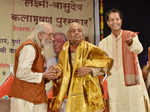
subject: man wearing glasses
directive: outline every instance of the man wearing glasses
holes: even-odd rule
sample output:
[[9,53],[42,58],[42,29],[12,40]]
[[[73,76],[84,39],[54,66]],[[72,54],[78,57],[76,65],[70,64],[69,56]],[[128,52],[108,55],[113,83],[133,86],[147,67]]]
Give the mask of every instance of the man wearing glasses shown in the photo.
[[46,80],[52,80],[58,78],[52,74],[48,71],[44,72],[44,57],[42,53],[42,52],[50,46],[52,38],[53,38],[53,29],[51,25],[47,23],[42,22],[35,26],[35,27],[31,34],[29,35],[28,40],[21,44],[16,51],[15,55],[14,74],[14,81],[12,85],[11,89],[9,93],[9,96],[11,96],[11,112],[47,112],[47,97],[45,89],[45,84]]

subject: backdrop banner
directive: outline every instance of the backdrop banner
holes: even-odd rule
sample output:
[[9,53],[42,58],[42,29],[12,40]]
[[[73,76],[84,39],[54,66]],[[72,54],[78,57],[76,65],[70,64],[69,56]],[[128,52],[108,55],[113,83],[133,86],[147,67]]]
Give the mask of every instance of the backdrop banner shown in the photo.
[[75,22],[79,22],[83,26],[85,30],[84,35],[86,40],[91,41],[89,42],[94,43],[94,5],[93,0],[0,0],[0,7],[4,10],[0,10],[0,18],[1,16],[0,23],[0,75],[0,86],[4,83],[10,74],[10,66],[14,64],[14,54],[16,49],[21,43],[25,41],[33,29],[35,25],[39,23],[40,22],[46,22],[51,23],[53,27],[55,32],[61,32],[66,34],[66,32],[68,28],[68,24],[75,21]]

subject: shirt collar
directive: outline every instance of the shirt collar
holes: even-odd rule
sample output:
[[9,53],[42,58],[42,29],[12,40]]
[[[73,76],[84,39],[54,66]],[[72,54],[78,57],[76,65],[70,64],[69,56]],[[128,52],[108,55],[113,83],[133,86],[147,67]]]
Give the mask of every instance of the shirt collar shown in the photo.
[[116,38],[115,36],[112,32],[111,35],[113,38],[113,39],[117,40],[121,39],[122,31],[122,29],[120,33]]

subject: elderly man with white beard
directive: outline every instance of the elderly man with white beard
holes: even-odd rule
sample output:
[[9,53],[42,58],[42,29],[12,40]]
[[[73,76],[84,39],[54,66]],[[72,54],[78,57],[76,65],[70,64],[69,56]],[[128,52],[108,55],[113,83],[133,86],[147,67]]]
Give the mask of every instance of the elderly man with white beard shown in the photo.
[[9,95],[11,98],[11,112],[47,112],[47,97],[45,89],[45,84],[46,80],[53,80],[58,78],[49,71],[44,72],[44,57],[42,53],[44,49],[49,48],[46,46],[50,46],[51,41],[53,37],[53,29],[51,25],[47,23],[42,22],[35,26],[34,30],[32,32],[30,36],[29,34],[28,40],[21,44],[16,51],[15,55],[14,74],[14,81],[10,90]]

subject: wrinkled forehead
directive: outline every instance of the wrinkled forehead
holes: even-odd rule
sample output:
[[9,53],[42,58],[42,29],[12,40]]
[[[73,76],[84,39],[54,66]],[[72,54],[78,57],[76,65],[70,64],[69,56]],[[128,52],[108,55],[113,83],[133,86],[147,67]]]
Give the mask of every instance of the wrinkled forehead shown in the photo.
[[51,25],[47,24],[45,26],[45,32],[49,33],[53,33],[53,29]]
[[65,40],[65,37],[62,35],[61,35],[58,34],[54,36],[54,40]]
[[70,31],[74,29],[78,29],[83,30],[83,27],[78,23],[71,23],[69,29]]

